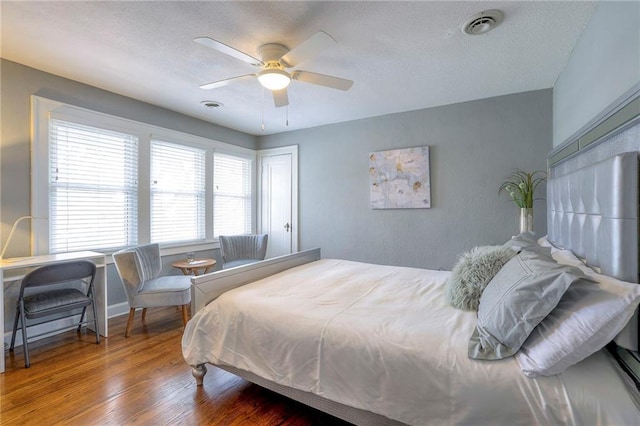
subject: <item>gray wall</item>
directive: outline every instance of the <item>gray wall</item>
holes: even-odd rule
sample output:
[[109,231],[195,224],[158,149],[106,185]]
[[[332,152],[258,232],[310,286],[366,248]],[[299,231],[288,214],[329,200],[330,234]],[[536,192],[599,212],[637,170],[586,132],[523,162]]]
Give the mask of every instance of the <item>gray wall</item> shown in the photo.
[[[259,137],[260,149],[299,144],[299,231],[301,248],[321,247],[323,256],[394,265],[450,269],[460,253],[477,245],[502,243],[518,232],[518,207],[496,192],[504,177],[516,168],[528,170],[546,170],[546,157],[552,146],[551,90],[541,90],[309,129]],[[431,209],[403,210],[372,210],[369,205],[368,152],[418,146],[430,145]],[[543,200],[535,204],[535,229],[541,235],[546,234],[546,208]]]
[[[0,115],[2,122],[0,138],[0,217],[2,221],[2,244],[7,239],[11,225],[19,216],[30,215],[30,96],[34,94],[96,111],[212,139],[256,150],[258,140],[253,136],[232,130],[162,108],[53,75],[3,59],[0,62],[2,95],[0,101]],[[125,302],[126,298],[114,268],[110,266],[108,270],[109,278],[109,304]],[[25,255],[29,254],[27,238],[17,238],[11,243],[17,245]],[[164,264],[170,264],[174,257],[163,258]],[[180,273],[174,269],[173,273]]]
[[[518,207],[496,193],[504,176],[515,168],[533,170],[545,168],[545,158],[551,147],[551,90],[543,90],[405,113],[258,138],[207,123],[128,98],[3,60],[2,65],[2,97],[1,210],[4,239],[13,220],[30,212],[29,95],[36,94],[95,110],[215,139],[250,148],[261,148],[298,144],[300,148],[300,243],[302,248],[321,247],[325,256],[389,264],[449,269],[460,253],[476,245],[501,243],[517,232]],[[372,151],[402,148],[429,144],[431,157],[432,208],[422,210],[371,210],[369,206],[368,153]],[[124,294],[110,266],[109,305],[125,301]],[[536,205],[536,230],[542,234],[547,230],[544,200]]]
[[577,43],[566,66],[553,87],[553,146],[557,147],[567,140],[571,140],[583,133],[586,127],[609,107],[619,101],[620,97],[640,88],[640,2],[601,2]]

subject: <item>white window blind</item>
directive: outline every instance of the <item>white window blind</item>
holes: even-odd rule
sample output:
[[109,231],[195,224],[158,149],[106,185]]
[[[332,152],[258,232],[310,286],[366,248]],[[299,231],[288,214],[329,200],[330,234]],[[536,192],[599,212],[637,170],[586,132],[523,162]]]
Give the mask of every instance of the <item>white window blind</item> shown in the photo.
[[138,138],[131,135],[55,119],[49,119],[49,253],[55,253],[86,250],[112,249],[137,244],[138,198],[137,182],[138,170]]
[[205,150],[161,141],[154,140],[151,144],[151,242],[163,243],[202,240],[206,239],[205,218]]
[[214,157],[214,237],[221,235],[248,234],[252,232],[252,172],[252,159],[215,152]]

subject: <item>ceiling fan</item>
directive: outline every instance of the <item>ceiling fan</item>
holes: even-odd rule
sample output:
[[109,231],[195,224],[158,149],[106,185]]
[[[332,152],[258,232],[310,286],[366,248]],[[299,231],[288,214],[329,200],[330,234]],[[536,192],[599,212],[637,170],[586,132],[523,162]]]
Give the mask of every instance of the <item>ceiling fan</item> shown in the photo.
[[286,46],[275,43],[264,44],[258,48],[261,59],[256,58],[216,40],[206,37],[198,37],[193,40],[200,44],[226,54],[261,69],[258,73],[242,75],[201,85],[200,89],[212,89],[225,86],[236,81],[257,78],[264,88],[272,91],[276,108],[289,105],[287,90],[287,86],[294,80],[345,91],[351,88],[353,81],[337,77],[301,70],[285,71],[311,58],[321,52],[335,45],[336,41],[329,35],[323,31],[319,31],[290,51]]

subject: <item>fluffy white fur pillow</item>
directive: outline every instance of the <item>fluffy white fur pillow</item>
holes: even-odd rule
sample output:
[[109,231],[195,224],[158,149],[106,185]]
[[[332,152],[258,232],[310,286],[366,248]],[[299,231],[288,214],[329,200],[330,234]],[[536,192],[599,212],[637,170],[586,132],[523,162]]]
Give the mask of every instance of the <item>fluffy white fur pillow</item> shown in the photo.
[[447,283],[447,299],[452,306],[459,309],[469,311],[477,311],[480,298],[484,289],[489,282],[508,261],[518,253],[510,248],[502,246],[481,246],[474,248],[470,251],[462,254],[458,260]]

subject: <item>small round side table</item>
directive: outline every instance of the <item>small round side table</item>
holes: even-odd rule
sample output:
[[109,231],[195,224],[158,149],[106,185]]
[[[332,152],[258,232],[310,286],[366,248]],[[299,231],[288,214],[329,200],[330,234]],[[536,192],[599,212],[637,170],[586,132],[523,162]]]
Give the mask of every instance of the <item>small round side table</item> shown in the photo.
[[204,259],[195,259],[190,262],[186,260],[182,260],[178,261],[172,263],[172,266],[181,270],[184,275],[190,275],[192,274],[196,276],[200,275],[200,270],[203,270],[204,274],[208,273],[217,263],[215,259]]

